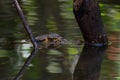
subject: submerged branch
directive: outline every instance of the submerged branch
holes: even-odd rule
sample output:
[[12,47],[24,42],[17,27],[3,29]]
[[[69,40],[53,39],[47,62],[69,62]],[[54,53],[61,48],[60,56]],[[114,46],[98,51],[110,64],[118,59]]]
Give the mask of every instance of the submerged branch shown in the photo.
[[31,30],[26,20],[22,10],[20,6],[19,5],[19,4],[17,0],[13,0],[14,5],[17,11],[22,22],[27,33],[35,49],[37,48],[37,44],[34,38]]
[[19,5],[18,1],[17,0],[13,0],[14,5],[18,13],[21,20],[28,35],[32,43],[34,48],[32,52],[31,53],[31,54],[27,59],[23,66],[20,70],[16,77],[15,76],[14,80],[19,80],[22,76],[24,73],[26,69],[30,63],[33,57],[34,57],[38,50],[38,46],[36,42],[34,37],[33,36],[32,32],[26,20],[22,10],[20,6]]
[[35,56],[38,51],[38,47],[37,49],[32,51],[30,56],[28,57],[23,66],[20,70],[18,74],[17,74],[13,80],[19,80],[25,72],[27,68],[31,62],[32,58]]

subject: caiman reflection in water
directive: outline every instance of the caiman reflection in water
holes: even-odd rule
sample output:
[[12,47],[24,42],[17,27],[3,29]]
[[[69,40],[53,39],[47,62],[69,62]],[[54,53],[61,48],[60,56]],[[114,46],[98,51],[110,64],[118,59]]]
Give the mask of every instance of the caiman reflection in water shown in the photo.
[[75,68],[73,76],[73,80],[99,80],[100,74],[101,65],[102,61],[102,58],[104,54],[104,52],[106,48],[106,46],[98,46],[100,47],[96,46],[85,45],[83,48],[83,50],[79,59]]

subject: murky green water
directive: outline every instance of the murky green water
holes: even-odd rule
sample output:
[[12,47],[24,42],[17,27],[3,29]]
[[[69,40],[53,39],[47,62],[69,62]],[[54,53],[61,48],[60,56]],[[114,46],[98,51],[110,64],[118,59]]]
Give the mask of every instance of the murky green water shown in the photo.
[[[73,80],[71,79],[76,80],[78,77],[78,80],[99,80],[97,79],[104,80],[120,80],[120,26],[119,28],[120,22],[120,5],[118,0],[114,1],[110,0],[110,1],[101,2],[100,4],[103,20],[108,36],[109,39],[111,43],[107,50],[106,50],[102,47],[95,47],[80,45],[73,45],[75,44],[67,45],[63,46],[59,48],[45,49],[39,50],[28,67],[21,80]],[[57,33],[64,37],[65,38],[71,41],[81,40],[82,38],[81,33],[77,24],[74,17],[72,10],[72,0],[49,0],[51,1],[45,0],[23,0],[21,5],[24,11],[25,15],[34,35],[35,36],[36,36],[49,33]],[[32,45],[24,41],[28,39],[28,38],[26,33],[20,20],[15,10],[16,9],[11,6],[11,1],[9,0],[0,0],[0,80],[12,80],[21,68],[26,60],[30,54]],[[75,71],[73,77],[74,66],[77,64]]]

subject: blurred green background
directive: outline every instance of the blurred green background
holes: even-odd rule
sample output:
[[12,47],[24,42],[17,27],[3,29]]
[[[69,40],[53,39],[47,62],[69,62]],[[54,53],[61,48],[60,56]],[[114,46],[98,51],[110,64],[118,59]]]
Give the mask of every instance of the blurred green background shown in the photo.
[[[80,40],[82,40],[81,32],[76,22],[72,11],[73,1],[71,0],[49,0],[51,1],[45,0],[19,0],[20,3],[22,7],[24,13],[34,35],[35,36],[41,35],[49,33],[57,33],[64,37],[65,38],[71,41]],[[14,7],[12,4],[12,0],[0,0],[0,80],[12,80],[19,70],[23,65],[25,61],[30,54],[32,45],[24,42],[28,39],[28,37],[26,33]],[[70,44],[72,45],[68,45],[61,47],[63,48],[55,49],[43,49],[39,51],[32,61],[27,70],[22,78],[22,80],[72,80],[70,69],[74,58],[77,55],[82,51],[83,45],[78,45]],[[108,48],[105,53],[101,70],[101,77],[100,75],[101,80],[120,80],[120,27],[120,0],[101,0],[99,6],[100,4],[101,13],[104,25],[109,39],[112,43]]]

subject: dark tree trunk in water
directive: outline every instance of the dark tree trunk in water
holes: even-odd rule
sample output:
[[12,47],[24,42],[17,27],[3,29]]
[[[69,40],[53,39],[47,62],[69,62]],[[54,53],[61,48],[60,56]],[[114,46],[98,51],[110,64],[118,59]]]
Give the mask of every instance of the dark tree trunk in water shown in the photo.
[[85,39],[85,44],[100,44],[107,45],[107,37],[104,29],[104,25],[103,25],[100,13],[100,10],[97,0],[74,0],[73,9],[74,14],[78,24],[80,28],[83,35],[84,41]]
[[76,65],[75,68],[73,76],[73,80],[102,80],[100,78],[100,74],[101,66],[105,50],[106,50],[106,49],[105,45],[104,47],[102,46],[98,46],[84,45],[83,49]]

